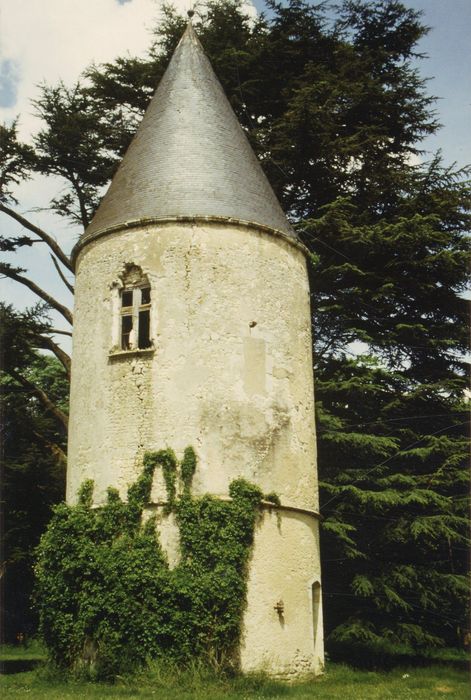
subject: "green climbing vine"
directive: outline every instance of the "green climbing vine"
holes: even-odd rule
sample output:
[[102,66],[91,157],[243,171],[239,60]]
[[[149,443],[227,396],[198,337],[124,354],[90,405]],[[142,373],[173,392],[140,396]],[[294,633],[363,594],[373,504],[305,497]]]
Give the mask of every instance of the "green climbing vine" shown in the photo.
[[181,465],[181,477],[183,484],[183,492],[186,496],[190,494],[191,485],[192,481],[196,468],[196,456],[194,451],[192,447],[187,447],[185,450],[183,459]]
[[[129,487],[126,501],[122,500],[116,489],[108,488],[106,504],[93,508],[93,482],[87,481],[81,486],[77,505],[59,504],[38,548],[36,602],[40,618],[40,629],[53,663],[62,668],[110,679],[144,664],[150,658],[170,656],[183,662],[196,656],[218,665],[237,666],[237,652],[246,593],[247,568],[257,515],[263,495],[257,487],[241,479],[232,482],[229,490],[230,500],[224,501],[208,495],[194,498],[191,493],[191,485],[196,466],[196,454],[188,447],[180,464],[172,450],[146,453],[142,472],[134,484]],[[171,570],[159,540],[156,517],[147,515],[154,470],[162,467],[167,493],[166,515],[173,513],[180,533],[180,562]]]

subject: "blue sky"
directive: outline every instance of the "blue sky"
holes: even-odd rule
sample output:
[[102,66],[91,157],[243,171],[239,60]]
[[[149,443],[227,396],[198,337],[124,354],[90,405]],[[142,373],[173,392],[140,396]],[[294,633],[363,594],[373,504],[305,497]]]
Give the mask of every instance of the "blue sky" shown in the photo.
[[8,108],[10,107],[14,107],[17,101],[17,88],[20,77],[18,63],[10,59],[3,59],[0,65],[0,106]]
[[423,77],[431,77],[428,86],[428,91],[439,98],[436,107],[439,120],[444,126],[437,134],[426,141],[425,146],[433,151],[441,148],[447,162],[455,161],[461,166],[471,163],[471,0],[414,0],[406,4],[412,8],[423,11],[423,22],[432,29],[419,45],[419,50],[428,54],[429,58],[418,62]]

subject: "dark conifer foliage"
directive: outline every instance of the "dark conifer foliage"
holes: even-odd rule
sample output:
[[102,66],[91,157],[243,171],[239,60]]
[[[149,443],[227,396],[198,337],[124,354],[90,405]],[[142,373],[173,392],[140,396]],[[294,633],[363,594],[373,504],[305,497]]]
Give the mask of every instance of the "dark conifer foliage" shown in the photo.
[[[466,283],[466,259],[469,252],[469,172],[444,166],[439,155],[424,155],[421,140],[438,129],[432,98],[416,65],[418,41],[428,32],[419,13],[394,0],[347,0],[314,4],[301,0],[267,1],[267,13],[254,20],[245,17],[239,2],[210,2],[194,16],[195,28],[217,74],[285,210],[310,252],[321,498],[326,629],[330,646],[357,642],[379,643],[383,639],[415,648],[437,644],[460,645],[465,627],[468,474],[465,453],[466,306],[462,296]],[[37,107],[46,124],[36,142],[36,169],[61,174],[69,190],[53,206],[60,214],[87,222],[115,166],[124,151],[184,29],[186,19],[166,7],[146,60],[123,57],[110,64],[91,66],[79,87],[45,88]],[[18,161],[7,161],[8,183],[25,176],[32,155],[8,133],[9,152],[18,153]]]
[[[18,634],[26,636],[34,632],[36,621],[32,613],[30,597],[34,584],[33,568],[35,547],[51,516],[53,504],[64,497],[66,432],[55,412],[66,415],[68,402],[68,378],[57,359],[36,353],[32,339],[48,325],[40,307],[21,314],[15,313],[12,308],[0,304],[0,343],[2,350],[1,408],[2,444],[1,464],[2,520],[1,632],[3,641],[14,642]],[[52,404],[47,408],[38,392],[47,397]]]

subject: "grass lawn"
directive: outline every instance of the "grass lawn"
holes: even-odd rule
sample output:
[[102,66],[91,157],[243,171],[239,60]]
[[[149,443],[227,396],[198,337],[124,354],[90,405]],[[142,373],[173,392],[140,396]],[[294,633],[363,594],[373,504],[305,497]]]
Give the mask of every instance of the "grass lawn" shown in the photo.
[[[308,682],[289,685],[275,682],[262,678],[249,677],[232,679],[217,678],[199,669],[176,674],[175,669],[164,669],[157,667],[135,679],[118,681],[115,685],[69,681],[51,675],[41,665],[42,652],[39,646],[25,649],[7,647],[0,650],[4,674],[0,678],[0,695],[2,699],[31,697],[35,700],[65,700],[69,698],[120,698],[196,700],[251,700],[276,698],[301,700],[314,699],[324,700],[338,698],[344,700],[409,700],[445,697],[470,700],[470,689],[468,675],[465,671],[437,665],[424,668],[398,669],[388,672],[378,672],[354,670],[345,665],[330,663],[323,676]],[[35,661],[40,665],[32,668]]]

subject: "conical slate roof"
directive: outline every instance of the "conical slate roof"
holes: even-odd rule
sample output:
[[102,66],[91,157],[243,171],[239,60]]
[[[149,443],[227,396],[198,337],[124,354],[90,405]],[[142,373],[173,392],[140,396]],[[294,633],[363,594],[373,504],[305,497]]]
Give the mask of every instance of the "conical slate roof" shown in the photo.
[[262,225],[295,236],[265,175],[233,111],[192,27],[189,23],[139,127],[92,221],[82,237],[81,244],[109,229],[139,221],[185,217],[223,217]]

